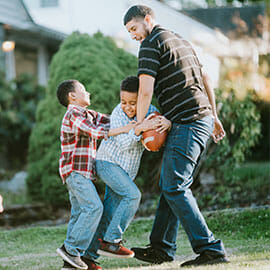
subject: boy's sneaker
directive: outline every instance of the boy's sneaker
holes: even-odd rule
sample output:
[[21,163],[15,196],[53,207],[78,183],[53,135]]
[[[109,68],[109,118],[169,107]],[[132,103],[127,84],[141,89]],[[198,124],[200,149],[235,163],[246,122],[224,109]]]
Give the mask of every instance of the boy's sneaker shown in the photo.
[[98,263],[93,260],[83,257],[82,256],[82,260],[87,264],[88,268],[88,270],[102,270],[102,267],[101,267],[97,265]]
[[100,246],[97,252],[100,255],[111,257],[120,258],[130,258],[134,257],[134,253],[133,251],[126,248],[122,245],[122,241],[121,241],[118,243],[111,243],[101,240],[100,241]]
[[[82,260],[87,264],[88,268],[88,270],[102,270],[102,267],[101,267],[97,265],[98,263],[92,260],[88,259],[84,257],[81,257]],[[75,270],[78,268],[74,267],[67,262],[65,261],[63,261],[63,268],[62,266],[61,270]]]
[[158,250],[152,247],[150,243],[146,248],[136,248],[136,247],[131,249],[135,254],[135,258],[139,259],[140,260],[154,264],[160,264],[165,262],[169,262],[173,261],[173,258],[168,256],[165,252]]
[[88,266],[81,260],[80,256],[74,256],[68,253],[65,248],[63,244],[61,247],[56,250],[59,255],[63,258],[63,260],[67,262],[72,266],[79,269],[88,269]]
[[218,264],[223,263],[229,263],[229,262],[228,258],[224,255],[216,253],[206,251],[202,253],[199,256],[193,260],[188,261],[181,264],[181,267],[197,266],[202,265]]
[[74,267],[67,262],[65,261],[63,261],[63,265],[61,269],[62,270],[75,270],[78,268]]

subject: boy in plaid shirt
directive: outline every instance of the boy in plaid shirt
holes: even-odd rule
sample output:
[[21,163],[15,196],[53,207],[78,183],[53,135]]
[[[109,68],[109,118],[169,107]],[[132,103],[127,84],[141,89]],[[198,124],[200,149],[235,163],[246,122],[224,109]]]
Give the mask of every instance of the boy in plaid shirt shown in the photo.
[[62,120],[61,133],[61,155],[59,163],[59,170],[63,183],[67,184],[71,206],[71,215],[67,231],[67,236],[62,247],[57,249],[57,253],[69,264],[78,269],[101,269],[101,267],[97,266],[94,261],[82,256],[89,245],[95,233],[103,212],[103,205],[92,182],[95,178],[95,168],[94,164],[96,153],[96,148],[97,140],[102,138],[128,132],[134,125],[134,123],[129,123],[125,126],[109,130],[110,126],[110,119],[108,115],[102,114],[86,108],[90,105],[90,95],[79,81],[75,80],[66,80],[59,85],[57,91],[57,96],[60,103],[68,108]]

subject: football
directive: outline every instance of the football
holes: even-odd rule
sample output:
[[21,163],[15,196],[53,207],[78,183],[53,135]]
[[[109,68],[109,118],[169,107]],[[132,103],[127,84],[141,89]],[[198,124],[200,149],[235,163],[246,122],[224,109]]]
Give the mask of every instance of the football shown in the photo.
[[[167,131],[160,133],[155,130],[149,130],[142,133],[142,142],[144,146],[148,151],[152,151],[154,152],[159,151],[159,150],[165,142],[167,134]],[[162,115],[158,112],[156,111],[150,115],[149,119],[152,119],[158,116],[158,115]]]

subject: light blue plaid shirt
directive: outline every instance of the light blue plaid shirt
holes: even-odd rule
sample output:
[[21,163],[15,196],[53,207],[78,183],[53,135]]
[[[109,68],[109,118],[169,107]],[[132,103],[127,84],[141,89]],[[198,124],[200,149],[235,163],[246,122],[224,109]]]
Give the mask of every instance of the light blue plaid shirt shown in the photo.
[[[144,150],[144,147],[140,141],[141,137],[135,135],[134,129],[130,129],[129,133],[125,133],[110,137],[106,140],[103,139],[98,149],[96,159],[99,160],[104,160],[118,165],[126,171],[132,180],[134,179],[137,174],[139,168],[140,162],[141,157]],[[131,119],[126,115],[122,109],[119,103],[114,109],[111,115],[110,120],[110,128],[116,128],[127,125],[131,121],[136,119],[136,117]],[[156,107],[150,104],[148,112],[146,116],[155,111],[158,111]]]

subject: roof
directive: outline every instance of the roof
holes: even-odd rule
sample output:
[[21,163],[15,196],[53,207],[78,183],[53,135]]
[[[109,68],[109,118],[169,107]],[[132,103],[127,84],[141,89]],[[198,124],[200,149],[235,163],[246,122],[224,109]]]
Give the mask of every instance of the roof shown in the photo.
[[220,30],[224,34],[231,38],[235,38],[236,39],[244,35],[255,37],[262,37],[263,33],[264,17],[265,19],[266,12],[265,3],[240,7],[230,7],[232,6],[209,8],[205,9],[201,8],[195,9],[186,9],[182,11],[184,13],[212,28]]
[[27,34],[36,38],[41,38],[41,39],[56,43],[60,43],[66,36],[66,35],[62,33],[40,25],[36,24],[33,20],[24,4],[22,0],[0,0],[0,24],[6,25],[8,30],[15,33],[22,32]]

